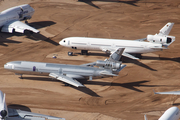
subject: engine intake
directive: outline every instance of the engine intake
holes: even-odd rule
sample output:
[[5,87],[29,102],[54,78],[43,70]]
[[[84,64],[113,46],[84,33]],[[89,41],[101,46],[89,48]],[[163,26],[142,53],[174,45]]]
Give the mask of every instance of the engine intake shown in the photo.
[[106,68],[116,69],[120,69],[121,67],[121,63],[119,62],[103,61],[100,60],[96,61],[96,66]]

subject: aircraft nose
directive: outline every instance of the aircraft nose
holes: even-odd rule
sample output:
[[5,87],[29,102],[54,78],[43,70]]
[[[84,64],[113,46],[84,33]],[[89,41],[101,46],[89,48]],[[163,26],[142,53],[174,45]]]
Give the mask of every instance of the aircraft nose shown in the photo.
[[66,42],[66,41],[67,40],[63,39],[58,43],[63,46]]

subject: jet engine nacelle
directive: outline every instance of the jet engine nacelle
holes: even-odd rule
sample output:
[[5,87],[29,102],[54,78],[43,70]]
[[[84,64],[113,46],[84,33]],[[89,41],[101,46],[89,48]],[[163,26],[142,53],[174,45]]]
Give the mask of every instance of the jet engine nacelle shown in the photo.
[[147,41],[156,43],[160,43],[164,45],[169,45],[173,42],[175,41],[175,37],[173,36],[168,36],[162,35],[164,36],[159,35],[155,34],[157,35],[147,35]]
[[115,69],[120,69],[121,67],[121,63],[120,62],[116,62],[104,61],[99,60],[97,61],[96,62],[96,66],[101,67]]

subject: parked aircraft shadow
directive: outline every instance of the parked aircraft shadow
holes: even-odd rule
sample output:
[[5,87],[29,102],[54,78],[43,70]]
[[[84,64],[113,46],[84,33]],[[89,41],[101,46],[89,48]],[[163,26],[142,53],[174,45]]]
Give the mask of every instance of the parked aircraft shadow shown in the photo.
[[146,83],[150,81],[145,80],[143,81],[132,82],[126,83],[117,83],[113,82],[111,83],[106,82],[94,81],[87,81],[86,84],[90,84],[97,85],[105,86],[108,85],[109,87],[109,83],[111,86],[119,86],[129,89],[139,92],[145,92],[134,87],[142,87],[140,86],[145,87],[163,87],[161,86],[165,87],[163,86],[168,87],[180,87],[178,86],[163,85],[145,85],[142,83]]
[[121,3],[128,4],[134,6],[138,7],[137,6],[135,3],[136,3],[141,0],[133,0],[129,1],[117,0],[78,0],[78,2],[83,2],[98,9],[100,9],[98,6],[92,3],[93,1],[106,2],[112,2]]
[[8,45],[4,43],[14,43],[19,44],[17,43],[22,43],[22,42],[11,40],[8,39],[4,40],[1,39],[0,41],[0,45],[7,47]]
[[11,104],[7,106],[8,108],[8,112],[10,108],[11,109],[15,109],[25,111],[31,112],[30,108],[26,106],[22,105],[15,104]]
[[[70,85],[67,87],[70,87],[77,90],[87,94],[91,96],[98,97],[100,97],[98,94],[86,87],[75,87]],[[42,77],[24,77],[23,75],[23,79],[34,80],[39,81],[43,81],[58,82],[62,82],[60,81],[52,78]],[[82,82],[87,80],[84,79],[82,80],[77,80],[80,81],[82,83],[84,83]],[[66,85],[65,83],[64,86]]]
[[32,22],[27,24],[29,25],[37,29],[38,29],[50,26],[56,24],[55,22],[51,21],[41,21],[37,22]]
[[86,87],[78,87],[70,86],[73,88],[77,90],[87,94],[94,97],[102,97],[100,96],[96,93],[90,89]]
[[123,56],[122,58],[122,62],[125,63],[132,63],[145,68],[153,71],[158,71],[156,70],[141,62],[137,60],[131,59]]
[[161,57],[150,57],[147,56],[142,58],[144,60],[148,59],[146,60],[158,60],[156,59],[163,60],[167,60],[176,62],[180,63],[180,57],[171,58]]

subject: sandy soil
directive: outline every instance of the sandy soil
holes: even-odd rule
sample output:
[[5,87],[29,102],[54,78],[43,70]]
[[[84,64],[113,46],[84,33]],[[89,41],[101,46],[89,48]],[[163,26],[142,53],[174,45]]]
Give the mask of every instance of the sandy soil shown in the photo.
[[[146,114],[149,120],[157,120],[165,110],[174,105],[179,106],[180,100],[178,96],[166,95],[154,95],[152,90],[159,91],[175,91],[180,90],[180,42],[179,40],[180,36],[179,32],[180,26],[180,0],[125,0],[118,2],[113,2],[109,0],[92,1],[92,6],[82,2],[77,2],[77,0],[4,0],[0,0],[0,11],[4,10],[10,7],[23,4],[29,4],[35,9],[35,13],[29,24],[40,30],[42,34],[35,34],[31,36],[27,36],[22,34],[16,34],[0,33],[0,87],[2,91],[6,93],[6,100],[8,105],[21,105],[30,109],[34,112],[63,117],[69,120],[133,120],[144,120],[143,115]],[[120,72],[118,77],[98,79],[91,81],[80,81],[88,88],[76,88],[64,86],[62,82],[47,77],[24,75],[23,80],[11,72],[4,70],[3,65],[7,62],[17,60],[21,60],[58,63],[73,64],[81,64],[103,59],[109,57],[101,52],[96,53],[92,52],[90,56],[82,56],[80,55],[71,57],[67,56],[67,51],[81,52],[77,50],[71,50],[61,46],[57,43],[65,37],[78,36],[107,38],[124,39],[137,39],[146,37],[147,34],[154,34],[159,32],[159,29],[163,27],[167,22],[174,22],[175,24],[170,34],[176,37],[176,41],[166,50],[151,54],[139,61],[131,60],[127,59],[123,61],[128,66]],[[51,58],[55,54],[59,55],[57,59]]]

